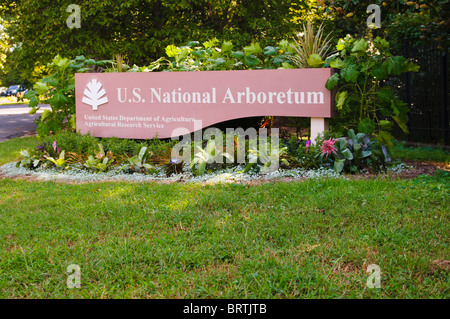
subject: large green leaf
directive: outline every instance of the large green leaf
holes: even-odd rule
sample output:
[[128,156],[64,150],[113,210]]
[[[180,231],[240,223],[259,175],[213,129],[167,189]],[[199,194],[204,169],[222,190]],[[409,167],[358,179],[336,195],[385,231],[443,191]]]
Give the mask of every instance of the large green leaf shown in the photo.
[[325,62],[326,61],[323,61],[321,57],[317,54],[311,54],[307,60],[308,65],[314,68],[318,68],[322,67]]
[[38,105],[39,101],[39,99],[35,96],[33,96],[30,100],[28,106],[32,108],[34,108]]
[[334,73],[327,81],[325,86],[328,90],[332,90],[339,82],[340,77],[338,73]]
[[222,45],[221,49],[222,53],[227,53],[232,51],[233,47],[233,45],[231,41],[224,41],[222,44]]
[[345,68],[341,70],[341,75],[344,79],[345,81],[353,83],[356,83],[358,77],[360,73],[355,65],[350,65]]
[[242,59],[244,57],[244,53],[241,51],[233,51],[231,55],[233,57],[238,59]]
[[364,39],[358,39],[360,40],[356,40],[352,49],[352,52],[366,52],[368,47],[368,42]]
[[24,97],[28,99],[30,99],[35,96],[38,95],[38,92],[34,90],[28,90],[28,92],[26,93]]
[[254,55],[259,53],[263,51],[262,50],[259,44],[254,42],[249,46],[245,47],[244,48],[245,55]]
[[385,130],[390,130],[392,127],[392,122],[391,122],[387,120],[380,120],[379,124],[382,129]]
[[252,55],[247,55],[245,56],[244,57],[244,63],[250,67],[253,67],[258,65],[262,62],[256,56]]
[[63,94],[59,92],[58,92],[54,94],[52,98],[49,99],[49,102],[52,107],[58,108],[58,109],[63,107],[65,104],[69,102],[68,98]]
[[372,153],[371,151],[362,151],[361,153],[361,157],[363,158],[368,157],[373,154]]
[[57,79],[52,76],[47,76],[49,77],[44,77],[41,82],[55,87],[57,86],[59,82],[58,79]]
[[386,68],[381,65],[375,65],[371,72],[371,75],[377,78],[377,80],[385,79],[386,78],[388,74]]
[[337,59],[333,61],[330,63],[330,67],[340,69],[344,68],[346,66],[345,62],[338,58]]
[[266,46],[263,51],[264,51],[264,54],[268,56],[274,56],[277,52],[276,48],[272,46]]
[[43,94],[48,92],[49,88],[46,83],[38,82],[33,85],[33,89],[39,94]]
[[345,159],[336,159],[334,163],[334,170],[339,173],[341,173],[343,171],[345,162]]
[[402,130],[403,132],[408,134],[409,132],[409,130],[405,121],[404,121],[398,116],[395,115],[393,116],[392,117]]
[[341,152],[347,160],[351,160],[353,159],[353,155],[351,151],[347,148],[345,149]]
[[42,122],[46,120],[52,113],[50,110],[45,110],[42,114],[40,119],[41,119]]
[[282,65],[283,68],[286,69],[296,69],[294,68],[296,67],[291,64],[287,62],[283,62]]

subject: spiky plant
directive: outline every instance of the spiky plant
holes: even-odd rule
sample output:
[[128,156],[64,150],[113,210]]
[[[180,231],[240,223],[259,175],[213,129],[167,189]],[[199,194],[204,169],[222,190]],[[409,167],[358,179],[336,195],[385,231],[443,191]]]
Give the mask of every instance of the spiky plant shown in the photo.
[[292,44],[291,45],[297,54],[290,57],[294,64],[295,65],[300,68],[306,68],[312,66],[308,61],[313,54],[317,54],[324,61],[331,53],[332,46],[329,45],[332,39],[331,32],[324,37],[324,33],[323,22],[318,29],[316,33],[313,25],[309,20],[306,25],[303,23],[303,33],[297,33],[296,37],[292,37],[296,45]]

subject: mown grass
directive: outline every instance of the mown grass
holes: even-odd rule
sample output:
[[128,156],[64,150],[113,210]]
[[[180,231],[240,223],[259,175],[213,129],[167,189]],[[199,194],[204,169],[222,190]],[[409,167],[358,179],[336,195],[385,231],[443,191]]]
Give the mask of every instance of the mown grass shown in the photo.
[[10,162],[19,160],[20,156],[20,152],[22,149],[26,149],[35,147],[39,145],[39,140],[35,137],[22,137],[8,140],[0,143],[0,165],[2,165]]
[[450,164],[450,152],[442,148],[426,147],[419,147],[407,146],[403,143],[395,143],[391,150],[394,157],[404,160],[416,160],[433,161],[448,164]]
[[[449,174],[440,170],[435,176],[420,176],[413,180],[313,180],[291,183],[266,183],[258,185],[233,185],[110,183],[72,184],[0,179],[0,298],[450,298],[449,270],[438,260],[449,260],[449,213],[448,208]],[[81,288],[67,289],[66,281],[69,275],[66,270],[71,263],[81,266]],[[368,288],[366,268],[371,264],[377,264],[381,270],[381,288]],[[13,152],[15,141],[0,144],[1,155],[6,145]]]

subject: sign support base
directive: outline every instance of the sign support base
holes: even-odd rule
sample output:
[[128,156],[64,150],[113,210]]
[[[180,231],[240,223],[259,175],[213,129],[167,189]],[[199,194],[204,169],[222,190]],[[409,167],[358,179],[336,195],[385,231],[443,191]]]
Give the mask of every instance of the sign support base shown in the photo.
[[315,144],[315,141],[318,136],[322,133],[327,130],[329,130],[329,119],[327,118],[317,118],[311,117],[311,140],[312,144]]

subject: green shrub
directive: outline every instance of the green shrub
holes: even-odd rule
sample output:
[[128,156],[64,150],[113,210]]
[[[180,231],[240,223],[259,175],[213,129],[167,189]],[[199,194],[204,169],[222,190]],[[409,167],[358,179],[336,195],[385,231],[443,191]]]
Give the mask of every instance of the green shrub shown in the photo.
[[345,123],[344,129],[355,128],[360,132],[368,134],[376,134],[379,140],[389,148],[392,144],[393,137],[389,132],[395,122],[405,133],[409,133],[407,126],[409,107],[399,99],[390,87],[383,85],[384,81],[393,76],[397,76],[405,72],[418,71],[419,66],[401,56],[394,56],[390,53],[389,44],[386,40],[378,37],[373,40],[355,39],[348,35],[346,38],[339,40],[337,47],[340,56],[327,60],[331,67],[340,71],[333,74],[327,82],[326,86],[329,90],[339,87],[336,97],[336,109],[340,112],[339,116],[332,119],[332,123],[339,128]]

